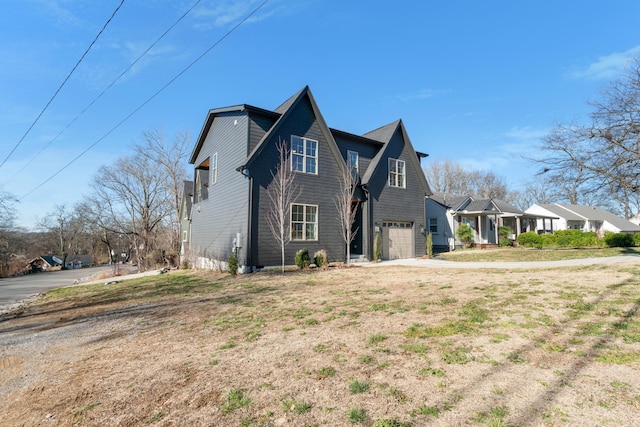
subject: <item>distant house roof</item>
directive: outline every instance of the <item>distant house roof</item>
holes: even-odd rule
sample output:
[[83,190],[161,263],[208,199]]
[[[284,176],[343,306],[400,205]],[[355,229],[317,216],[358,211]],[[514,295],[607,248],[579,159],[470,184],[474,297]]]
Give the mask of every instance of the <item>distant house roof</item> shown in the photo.
[[640,226],[617,216],[612,213],[598,207],[578,205],[559,204],[559,206],[571,212],[579,215],[591,221],[606,221],[622,231],[627,231],[640,232]]
[[475,198],[471,196],[452,195],[440,192],[435,192],[430,198],[443,206],[448,208],[454,211],[468,213],[495,213],[517,215],[524,215],[521,210],[499,199],[491,198]]
[[559,217],[564,218],[571,221],[584,221],[586,218],[572,212],[564,208],[557,204],[539,204],[537,205],[546,210]]

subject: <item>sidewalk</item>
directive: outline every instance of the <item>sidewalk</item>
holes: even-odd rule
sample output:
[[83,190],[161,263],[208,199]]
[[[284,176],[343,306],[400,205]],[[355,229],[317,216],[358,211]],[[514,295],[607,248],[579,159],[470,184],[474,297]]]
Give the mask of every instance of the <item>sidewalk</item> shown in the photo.
[[377,263],[369,262],[355,265],[366,267],[383,267],[397,265],[403,266],[437,268],[462,269],[521,269],[552,268],[576,266],[599,265],[604,265],[622,263],[640,263],[640,256],[636,255],[622,255],[624,256],[606,257],[573,259],[553,261],[508,262],[458,262],[435,259],[418,258],[382,261]]

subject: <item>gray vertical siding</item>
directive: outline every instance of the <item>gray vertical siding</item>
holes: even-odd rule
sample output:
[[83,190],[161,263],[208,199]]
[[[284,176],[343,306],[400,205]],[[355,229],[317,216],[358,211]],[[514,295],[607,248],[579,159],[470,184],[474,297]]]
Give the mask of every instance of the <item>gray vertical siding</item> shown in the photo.
[[295,173],[296,181],[302,191],[297,203],[318,205],[318,241],[291,242],[286,246],[285,264],[293,264],[296,252],[303,248],[308,249],[311,256],[320,249],[326,249],[330,260],[343,260],[346,253],[345,245],[341,236],[341,231],[334,202],[335,190],[338,185],[338,166],[314,116],[308,99],[304,98],[279,129],[277,134],[272,135],[264,149],[251,167],[254,184],[254,226],[255,240],[254,264],[262,266],[272,266],[281,264],[280,248],[273,237],[266,220],[270,208],[267,190],[271,180],[271,172],[275,172],[275,167],[278,162],[278,154],[275,147],[280,138],[290,143],[291,134],[318,140],[318,175]]
[[195,166],[200,164],[207,158],[218,152],[218,178],[217,183],[208,187],[208,199],[192,205],[192,231],[191,250],[195,255],[214,259],[227,260],[231,252],[233,240],[237,233],[242,233],[242,247],[238,254],[240,265],[246,265],[246,244],[248,216],[248,180],[235,169],[245,161],[247,150],[248,116],[245,112],[222,113],[216,116],[195,162]]

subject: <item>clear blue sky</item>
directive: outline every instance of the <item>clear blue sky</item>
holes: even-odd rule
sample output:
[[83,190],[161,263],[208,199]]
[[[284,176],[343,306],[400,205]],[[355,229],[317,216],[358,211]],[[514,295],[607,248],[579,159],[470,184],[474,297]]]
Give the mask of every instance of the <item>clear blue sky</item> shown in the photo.
[[[640,54],[640,4],[637,0],[603,1],[404,1],[272,0],[133,116],[103,139],[104,135],[158,91],[262,2],[249,0],[202,0],[169,34],[56,140],[51,140],[197,0],[127,0],[36,125],[0,169],[0,186],[20,198],[18,224],[29,228],[57,204],[72,205],[90,191],[89,182],[95,171],[128,151],[144,131],[161,127],[169,135],[188,129],[194,141],[210,108],[246,103],[271,110],[308,83],[330,127],[361,134],[402,117],[416,149],[431,154],[426,161],[453,159],[475,169],[491,170],[505,178],[512,189],[520,189],[537,170],[521,157],[535,154],[536,145],[555,122],[578,119],[589,111],[585,101],[596,97],[603,84],[620,74],[627,60]],[[3,10],[0,23],[0,162],[14,148],[118,5],[121,0],[0,0]],[[36,191],[31,191],[99,139],[95,147]]]

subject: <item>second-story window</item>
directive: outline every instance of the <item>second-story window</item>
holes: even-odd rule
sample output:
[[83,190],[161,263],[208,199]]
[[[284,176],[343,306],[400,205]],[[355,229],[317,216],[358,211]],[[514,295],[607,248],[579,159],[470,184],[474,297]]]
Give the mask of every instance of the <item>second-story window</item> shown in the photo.
[[218,167],[217,162],[218,164],[218,153],[214,153],[211,159],[211,175],[212,185],[217,183],[217,175]]
[[389,168],[388,185],[391,187],[406,188],[406,175],[405,162],[401,160],[389,158]]
[[291,135],[291,167],[293,171],[313,174],[317,174],[317,159],[318,141]]
[[359,175],[359,157],[358,152],[357,152],[349,150],[347,152],[347,164],[353,178],[356,179]]

